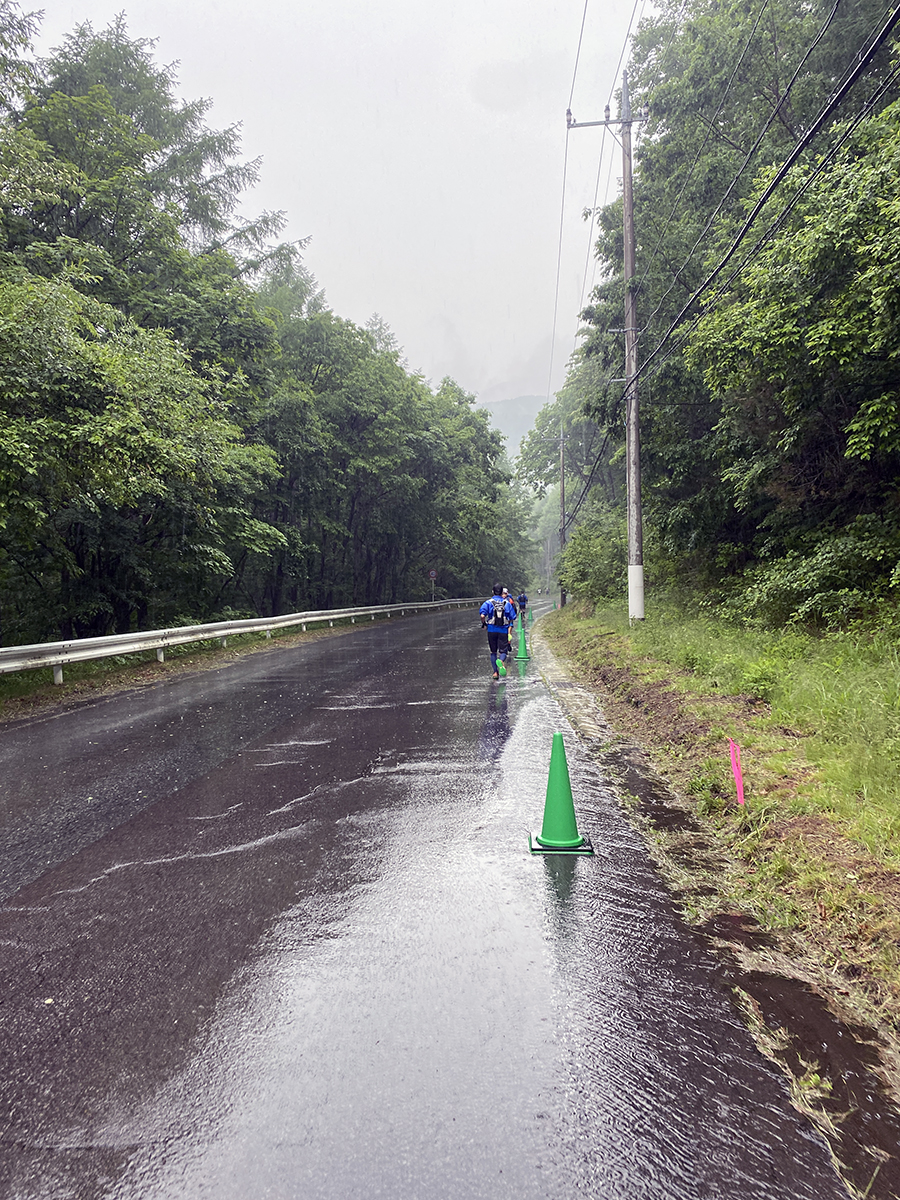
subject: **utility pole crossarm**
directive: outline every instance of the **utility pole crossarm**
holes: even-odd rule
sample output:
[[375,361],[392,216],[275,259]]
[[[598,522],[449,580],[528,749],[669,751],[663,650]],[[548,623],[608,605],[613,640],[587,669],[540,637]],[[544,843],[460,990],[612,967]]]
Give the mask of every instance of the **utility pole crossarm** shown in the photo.
[[649,109],[645,106],[639,111],[637,116],[631,116],[630,109],[627,118],[624,113],[618,118],[610,118],[609,109],[607,105],[605,119],[596,121],[577,121],[569,108],[566,113],[568,129],[595,127],[607,127],[640,124],[645,123],[649,117]]

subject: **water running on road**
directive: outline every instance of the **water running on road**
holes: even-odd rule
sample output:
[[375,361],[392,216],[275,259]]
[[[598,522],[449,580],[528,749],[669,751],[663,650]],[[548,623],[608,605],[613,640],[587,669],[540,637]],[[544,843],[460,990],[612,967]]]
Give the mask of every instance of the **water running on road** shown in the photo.
[[[566,739],[580,825],[598,849],[594,858],[531,857],[526,832],[540,824],[551,736],[566,723],[532,668],[498,686],[486,678],[487,651],[461,620],[433,618],[341,639],[321,662],[305,660],[306,705],[274,704],[286,687],[283,667],[252,670],[239,684],[273,700],[276,719],[235,757],[114,834],[25,896],[79,926],[117,902],[137,904],[161,886],[169,912],[136,919],[136,934],[168,970],[187,956],[196,970],[194,999],[208,1003],[185,1038],[172,1028],[187,1017],[187,989],[172,982],[165,1013],[143,1009],[135,1033],[159,1044],[125,1048],[126,1028],[114,1023],[113,1050],[87,1096],[57,1062],[60,1046],[29,1045],[33,1068],[66,1090],[71,1120],[31,1099],[37,1128],[8,1195],[48,1197],[79,1180],[96,1194],[124,1200],[271,1197],[484,1200],[585,1197],[633,1200],[807,1200],[845,1196],[820,1142],[790,1107],[783,1083],[759,1056],[716,982],[715,965],[679,926],[639,841],[570,734]],[[107,931],[85,976],[97,987],[118,970],[140,987],[139,957]],[[403,658],[376,653],[390,636],[407,645]],[[103,1055],[103,1021],[81,1043]],[[408,648],[412,637],[429,643],[427,657]],[[67,956],[68,986],[80,976]],[[180,956],[164,939],[184,938]]]

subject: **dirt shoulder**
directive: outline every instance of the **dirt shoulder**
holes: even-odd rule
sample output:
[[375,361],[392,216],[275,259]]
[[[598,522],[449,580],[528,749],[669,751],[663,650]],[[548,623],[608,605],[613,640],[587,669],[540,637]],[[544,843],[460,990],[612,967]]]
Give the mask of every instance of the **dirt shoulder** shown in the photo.
[[[626,639],[587,621],[574,623],[554,612],[536,625],[532,646],[543,677],[602,769],[605,780],[636,823],[684,921],[718,958],[722,982],[763,1052],[786,1073],[793,1101],[825,1137],[852,1195],[897,1200],[900,1186],[900,874],[876,859],[826,815],[797,811],[796,800],[812,768],[804,757],[802,732],[771,728],[766,707],[745,698],[692,694],[690,678],[664,665],[634,658]],[[742,765],[748,788],[747,804],[739,806],[727,739],[752,748]]]

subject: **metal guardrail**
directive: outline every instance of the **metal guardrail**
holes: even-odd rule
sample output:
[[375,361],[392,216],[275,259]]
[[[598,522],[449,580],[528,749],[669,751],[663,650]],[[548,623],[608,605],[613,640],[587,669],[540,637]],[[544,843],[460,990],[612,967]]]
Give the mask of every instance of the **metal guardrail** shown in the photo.
[[273,630],[300,626],[305,632],[307,625],[349,619],[353,624],[358,619],[368,617],[373,621],[380,615],[390,616],[476,604],[482,597],[438,601],[424,601],[402,604],[334,610],[320,610],[263,618],[253,618],[151,631],[25,646],[0,648],[0,674],[52,666],[55,685],[63,684],[63,666],[76,662],[115,656],[155,649],[158,662],[164,662],[166,648],[206,640],[220,640],[224,646],[230,634],[264,632],[270,637]]

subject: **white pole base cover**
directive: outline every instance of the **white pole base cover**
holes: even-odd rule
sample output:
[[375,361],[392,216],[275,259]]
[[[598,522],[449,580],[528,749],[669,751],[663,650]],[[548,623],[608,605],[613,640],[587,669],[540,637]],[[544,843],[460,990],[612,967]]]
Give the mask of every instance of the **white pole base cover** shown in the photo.
[[644,570],[643,565],[628,565],[628,597],[629,621],[644,619]]

